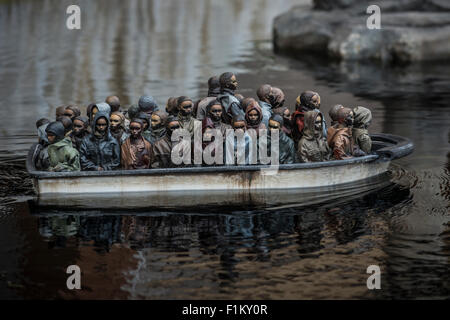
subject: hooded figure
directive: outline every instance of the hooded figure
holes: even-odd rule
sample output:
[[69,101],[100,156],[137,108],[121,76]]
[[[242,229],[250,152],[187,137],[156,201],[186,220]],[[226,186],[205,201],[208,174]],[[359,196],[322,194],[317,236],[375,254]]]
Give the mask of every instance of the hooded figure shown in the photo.
[[149,141],[143,138],[141,134],[144,127],[144,122],[140,119],[135,119],[130,121],[130,135],[121,146],[121,160],[122,168],[125,170],[146,169],[150,168],[153,161],[153,155],[152,146]]
[[92,133],[85,137],[82,142],[80,148],[80,157],[82,170],[91,171],[95,171],[112,170],[117,169],[120,165],[120,146],[117,140],[113,137],[109,131],[109,114],[105,114],[98,112],[95,116],[92,126]]
[[166,112],[171,116],[177,116],[178,112],[177,105],[177,97],[170,97],[167,102],[166,105]]
[[69,136],[70,135],[72,131],[72,127],[73,125],[72,121],[69,117],[65,116],[61,116],[56,119],[56,121],[58,121],[62,123],[65,131],[65,136]]
[[282,131],[289,137],[291,137],[292,130],[291,127],[291,119],[290,112],[288,108],[284,106],[280,107],[272,109],[273,110],[273,114],[277,114],[283,117],[283,122]]
[[283,91],[279,88],[275,87],[272,87],[271,90],[269,97],[269,102],[271,105],[272,109],[275,109],[283,106],[285,101],[285,95]]
[[[304,126],[304,113],[310,111],[316,110],[320,112],[320,97],[318,93],[311,91],[306,91],[297,97],[296,102],[296,109],[293,113],[291,117],[292,132],[292,136],[297,146],[303,134]],[[323,125],[322,123],[323,131],[323,135],[326,139],[327,135],[327,131],[326,122],[323,117]]]
[[36,128],[38,129],[40,127],[45,124],[49,124],[50,122],[50,120],[46,118],[42,118],[38,120],[37,120],[35,124],[36,124]]
[[163,138],[166,134],[166,123],[169,115],[164,111],[156,111],[152,114],[151,119],[150,141],[150,142],[153,146],[156,141],[157,141]]
[[234,74],[230,72],[226,72],[221,75],[219,79],[221,89],[221,93],[217,96],[217,100],[219,100],[224,108],[225,112],[224,117],[225,122],[230,124],[233,116],[241,115],[244,116],[245,114],[241,107],[239,99],[235,95],[235,90],[237,89],[238,83]]
[[262,111],[256,100],[252,98],[247,98],[243,100],[242,105],[245,111],[245,117],[247,124],[247,129],[254,129],[257,133],[259,137],[259,130],[262,129],[267,129],[266,124],[262,123],[263,117]]
[[172,142],[171,139],[172,132],[181,127],[176,116],[169,116],[166,121],[166,132],[163,138],[156,141],[153,146],[154,161],[152,165],[153,168],[166,168],[173,167],[171,159]]
[[354,115],[354,122],[352,132],[353,137],[353,141],[361,150],[367,154],[371,153],[372,146],[372,142],[368,132],[368,127],[370,126],[372,119],[372,115],[370,110],[363,107],[359,106],[353,109]]
[[194,134],[194,124],[199,121],[195,119],[192,115],[193,107],[193,103],[191,99],[185,96],[180,96],[177,101],[178,113],[178,120],[181,127],[182,128],[188,130],[190,133],[192,138]]
[[143,112],[148,114],[150,119],[152,113],[159,110],[159,108],[155,100],[152,96],[146,95],[142,95],[144,96],[141,96],[138,102],[138,104],[140,112]]
[[197,119],[199,120],[203,120],[207,115],[206,110],[207,105],[212,101],[216,100],[216,99],[220,93],[220,83],[218,78],[216,77],[211,77],[208,81],[208,93],[207,97],[204,98],[197,102],[194,108],[194,115],[195,113]]
[[71,140],[73,147],[79,151],[83,140],[89,133],[88,131],[89,123],[89,119],[86,117],[82,116],[78,116],[74,118],[73,125],[73,129],[69,136]]
[[125,128],[125,117],[122,112],[116,111],[111,114],[110,119],[110,131],[112,136],[117,139],[117,140],[121,145],[128,137],[128,135]]
[[291,164],[296,162],[296,156],[294,143],[291,138],[290,138],[281,130],[283,126],[284,122],[283,117],[278,114],[274,114],[269,120],[269,130],[267,138],[267,151],[269,155],[271,151],[271,143],[272,143],[271,139],[273,130],[279,130],[279,164]]
[[224,109],[219,100],[213,99],[215,100],[210,101],[206,107],[206,113],[207,117],[205,118],[210,118],[210,119],[214,125],[214,128],[220,130],[224,139],[225,139],[227,129],[232,129],[231,125],[227,124],[223,122]]
[[37,129],[38,133],[38,143],[35,145],[33,155],[33,161],[37,170],[40,171],[47,171],[50,165],[48,154],[48,146],[49,144],[47,136],[46,129],[49,124],[44,122],[36,123],[36,125],[41,124]]
[[137,117],[139,113],[139,107],[136,105],[131,105],[128,109],[126,113],[128,118],[130,121],[136,118],[138,118]]
[[50,122],[46,119],[44,119],[48,121],[41,121],[36,123],[38,134],[38,143],[44,147],[48,145],[48,141],[46,132],[45,130]]
[[351,109],[345,107],[338,110],[338,125],[335,131],[331,137],[329,145],[333,151],[333,155],[334,159],[339,160],[345,159],[352,158],[354,154],[354,147],[352,135],[352,128],[354,119],[353,112]]
[[[208,152],[215,160],[216,148],[219,147],[215,145],[215,133],[216,129],[213,121],[210,117],[205,117],[202,121],[202,142],[201,147],[193,142],[191,147],[194,151],[192,154],[192,164],[195,160],[194,153],[203,153],[208,146],[212,144],[211,148]],[[226,162],[224,155],[220,163],[216,163],[214,160],[213,163],[206,163],[204,156],[202,166],[214,166],[221,165]],[[223,152],[224,145],[221,146]],[[222,137],[225,139],[225,136]]]
[[141,133],[141,134],[144,138],[150,142],[151,138],[151,123],[150,118],[148,114],[144,112],[139,112],[135,119],[141,119],[144,123],[144,127],[142,132]]
[[317,162],[326,161],[330,160],[331,156],[331,151],[326,140],[323,136],[323,132],[322,128],[323,122],[323,114],[316,110],[312,111],[309,111],[304,114],[304,128],[303,135],[299,143],[297,150],[297,155],[298,159],[302,162]]
[[332,107],[329,112],[329,115],[331,119],[331,124],[329,128],[327,128],[327,139],[329,146],[331,141],[331,136],[334,136],[335,131],[336,131],[339,124],[338,121],[338,111],[342,108],[344,108],[344,106],[337,104]]
[[272,86],[268,84],[263,84],[258,88],[257,93],[256,91],[259,100],[258,102],[263,114],[263,122],[268,128],[268,123],[270,118],[273,114],[272,106],[270,103],[270,97],[272,90]]
[[97,103],[92,106],[90,116],[90,120],[91,126],[96,114],[97,113],[101,113],[108,116],[108,121],[111,113],[111,110],[110,106],[106,103],[104,102],[100,102],[102,103]]
[[80,157],[78,151],[72,147],[72,143],[70,139],[65,137],[64,132],[64,125],[60,122],[56,121],[51,123],[47,125],[46,131],[49,143],[48,149],[49,163],[50,165],[48,169],[50,171],[60,172],[73,171],[80,171]]
[[[232,120],[233,129],[235,130],[235,135],[227,136],[223,139],[226,141],[225,148],[224,152],[227,165],[232,165],[255,164],[251,163],[253,159],[253,153],[257,151],[252,149],[252,140],[251,136],[247,132],[247,124],[244,115],[237,114],[239,115],[234,116]],[[243,156],[244,163],[241,163],[238,153],[239,150],[243,150],[245,153]],[[237,135],[239,131],[237,130],[243,130],[244,134],[242,139],[238,139]],[[234,147],[233,149],[226,147],[233,145]],[[230,139],[233,138],[233,140]]]

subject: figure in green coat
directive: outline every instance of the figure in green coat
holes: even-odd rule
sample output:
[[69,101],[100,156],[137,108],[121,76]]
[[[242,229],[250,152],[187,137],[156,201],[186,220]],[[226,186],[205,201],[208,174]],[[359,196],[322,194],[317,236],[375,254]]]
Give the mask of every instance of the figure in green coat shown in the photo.
[[49,142],[48,153],[49,158],[50,166],[48,170],[57,172],[80,171],[80,157],[78,152],[72,145],[70,137],[65,137],[64,132],[64,127],[62,123],[58,121],[56,121],[49,124],[46,129],[47,137]]
[[298,144],[297,152],[297,156],[300,162],[316,162],[329,161],[331,157],[331,152],[326,139],[323,135],[323,115],[317,109],[312,111],[309,111],[304,114],[304,129],[302,137]]
[[359,146],[359,148],[367,154],[371,152],[372,147],[372,143],[371,139],[369,135],[368,128],[370,126],[372,119],[372,115],[370,110],[363,107],[359,106],[353,109],[354,115],[354,122],[352,130],[352,134],[354,143]]

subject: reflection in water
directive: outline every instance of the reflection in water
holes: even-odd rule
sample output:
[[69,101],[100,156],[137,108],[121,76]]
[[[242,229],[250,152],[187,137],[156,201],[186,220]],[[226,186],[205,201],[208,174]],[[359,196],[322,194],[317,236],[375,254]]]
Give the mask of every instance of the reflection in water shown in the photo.
[[[17,129],[30,127],[40,117],[53,117],[55,107],[64,104],[75,103],[86,107],[89,103],[102,100],[112,93],[117,94],[124,105],[135,103],[142,94],[152,94],[161,106],[172,96],[186,95],[197,97],[207,92],[198,92],[198,84],[205,86],[209,77],[228,71],[230,62],[245,58],[258,40],[270,39],[272,17],[299,1],[291,0],[255,0],[251,1],[233,0],[229,1],[213,0],[202,1],[194,0],[142,0],[124,1],[116,0],[78,1],[82,14],[81,30],[74,31],[66,28],[66,9],[72,2],[68,0],[46,0],[42,1],[3,1],[0,5],[0,92],[6,123],[15,123],[15,126],[0,127],[7,135],[35,133],[31,130],[24,132]],[[244,71],[235,65],[232,70],[239,72]]]
[[[0,298],[208,298],[264,298],[392,298],[449,297],[450,219],[448,212],[450,200],[449,135],[450,64],[415,64],[399,69],[364,63],[331,64],[303,57],[298,61],[272,54],[270,44],[271,18],[298,0],[230,0],[191,0],[77,1],[82,9],[82,31],[70,31],[65,28],[65,10],[70,0],[0,1],[0,98],[3,112],[0,126]],[[153,94],[161,106],[169,96],[185,94],[198,98],[205,94],[207,78],[230,69],[238,74],[240,94],[254,97],[256,89],[261,83],[270,83],[285,90],[287,106],[292,108],[296,96],[302,91],[312,89],[320,93],[325,117],[331,106],[338,103],[352,107],[359,105],[370,107],[375,118],[370,130],[407,136],[415,142],[416,150],[411,156],[397,161],[391,168],[394,185],[349,201],[347,196],[323,204],[275,209],[240,207],[230,211],[212,207],[200,212],[114,214],[107,210],[83,214],[65,211],[55,214],[30,215],[26,201],[32,193],[24,168],[24,155],[36,139],[34,121],[41,117],[53,117],[54,107],[66,103],[77,103],[83,106],[117,93],[125,106],[136,102],[141,94]],[[66,291],[66,267],[72,264],[82,265],[84,290],[75,293]],[[369,264],[379,264],[382,270],[382,291],[367,291],[365,270]]]
[[[293,208],[274,211],[228,211],[224,207],[222,214],[200,213],[163,213],[152,212],[135,215],[131,212],[125,215],[109,215],[105,212],[99,216],[94,212],[62,212],[58,215],[47,215],[41,211],[36,219],[41,237],[48,245],[48,250],[74,249],[77,253],[73,256],[83,272],[89,275],[99,270],[90,270],[90,262],[80,258],[93,249],[97,255],[117,261],[113,256],[124,254],[135,262],[127,265],[110,263],[108,267],[110,271],[120,275],[121,289],[128,298],[187,298],[226,297],[230,290],[235,290],[234,297],[307,298],[321,297],[326,293],[317,294],[309,276],[305,280],[301,277],[293,280],[290,275],[305,271],[316,266],[320,269],[326,264],[329,271],[338,272],[341,268],[335,257],[350,255],[362,261],[351,270],[347,286],[361,279],[356,296],[366,294],[362,262],[376,258],[380,264],[385,264],[385,257],[379,255],[377,247],[379,228],[385,228],[388,222],[380,214],[410,200],[409,189],[392,185],[375,193],[371,193],[352,201],[337,204],[332,202],[301,209]],[[246,289],[259,284],[262,270],[269,270],[273,273],[281,272],[277,279],[268,280],[267,285],[276,284],[291,287],[293,281],[302,286],[301,292],[281,292],[269,290],[250,296]],[[102,287],[110,287],[109,283],[100,281],[90,294],[99,298],[104,297]],[[31,271],[37,267],[28,263],[25,268]],[[62,256],[59,265],[67,263]],[[25,276],[34,278],[31,272]],[[79,297],[86,298],[81,291]],[[332,294],[342,294],[338,291]]]

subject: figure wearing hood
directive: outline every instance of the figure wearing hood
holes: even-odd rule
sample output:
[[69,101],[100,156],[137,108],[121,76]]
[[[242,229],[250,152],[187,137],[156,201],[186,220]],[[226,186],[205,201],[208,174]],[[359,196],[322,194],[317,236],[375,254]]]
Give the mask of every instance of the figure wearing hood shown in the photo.
[[354,147],[352,133],[352,128],[354,120],[353,110],[345,107],[338,110],[338,125],[336,128],[336,130],[330,138],[330,142],[329,146],[333,151],[333,159],[340,160],[352,158],[354,153]]
[[207,105],[212,101],[216,100],[216,99],[220,93],[220,83],[218,78],[216,77],[211,77],[208,81],[208,96],[200,100],[195,104],[194,109],[194,115],[195,113],[197,119],[199,120],[203,120],[207,115],[206,110]]
[[256,100],[252,98],[247,98],[243,100],[242,105],[245,111],[245,117],[247,124],[247,129],[253,129],[256,131],[258,136],[259,136],[259,130],[263,129],[267,129],[266,125],[262,122],[263,118],[262,110],[261,109]]
[[172,145],[171,136],[174,130],[181,128],[177,117],[173,116],[169,116],[166,121],[166,133],[163,138],[156,141],[153,146],[154,161],[152,165],[153,168],[169,168],[174,166],[171,160],[171,152],[173,144]]
[[74,118],[73,125],[73,129],[69,136],[71,140],[73,147],[79,151],[83,140],[89,133],[88,131],[89,123],[89,119],[86,117],[82,116],[78,116]]
[[280,88],[276,87],[272,87],[269,96],[269,102],[271,105],[272,109],[283,107],[285,100],[285,95],[283,91]]
[[268,123],[270,118],[273,114],[272,106],[270,103],[270,95],[272,91],[272,87],[268,84],[263,84],[258,88],[257,93],[256,91],[259,100],[258,103],[261,108],[263,116],[263,120],[261,121],[266,125],[264,126],[268,127]]
[[166,123],[169,115],[164,111],[156,111],[152,114],[151,119],[150,141],[150,143],[154,146],[155,142],[163,138],[166,134]]
[[269,156],[271,152],[272,134],[273,130],[279,131],[279,164],[291,164],[296,162],[296,156],[294,143],[291,138],[290,138],[281,130],[283,126],[284,122],[283,117],[278,114],[274,114],[269,120],[269,130],[267,138],[267,149]]
[[353,109],[354,115],[354,122],[352,132],[353,138],[353,142],[358,145],[361,150],[367,154],[371,153],[372,146],[372,142],[368,132],[368,127],[370,126],[372,119],[372,115],[370,110],[363,107],[359,106]]
[[[321,102],[319,94],[315,92],[311,91],[306,91],[297,97],[296,102],[296,109],[293,113],[291,117],[292,132],[292,136],[297,147],[303,134],[304,126],[304,113],[310,111],[316,110],[319,111]],[[323,135],[326,139],[327,135],[327,129],[325,119],[321,119],[323,120],[322,129],[323,127]]]
[[49,143],[47,137],[46,129],[50,122],[46,119],[41,119],[36,123],[38,134],[38,143],[34,145],[33,160],[35,166],[38,171],[47,171],[50,165],[48,154],[48,149]]
[[126,112],[126,116],[129,121],[133,120],[133,119],[137,118],[137,117],[139,113],[139,107],[136,105],[131,105]]
[[150,142],[151,138],[151,122],[150,118],[147,113],[141,112],[140,111],[135,119],[140,119],[143,121],[144,125],[144,127],[141,134],[144,138]]
[[[245,111],[245,118],[247,125],[247,130],[254,129],[246,133],[251,134],[252,142],[256,143],[256,149],[254,144],[253,146],[256,154],[259,155],[259,150],[260,142],[259,138],[261,133],[260,130],[266,130],[267,128],[263,122],[262,124],[263,116],[262,111],[258,103],[255,99],[251,98],[247,98],[242,101],[242,106]],[[256,136],[253,134],[256,133]]]
[[141,96],[138,102],[138,104],[140,112],[143,112],[147,114],[150,119],[152,114],[152,113],[159,110],[159,107],[153,97],[148,95],[145,95]]
[[290,112],[288,108],[284,106],[273,109],[273,114],[277,114],[283,117],[283,122],[282,131],[289,137],[291,137],[292,130],[291,123],[291,117]]
[[38,143],[44,146],[48,145],[47,135],[45,131],[45,130],[47,126],[50,122],[47,118],[42,118],[37,121],[36,122],[36,126],[38,133]]
[[297,154],[298,159],[302,162],[314,162],[329,161],[331,157],[331,151],[326,140],[323,136],[323,114],[316,110],[312,111],[309,111],[304,114],[304,125],[303,136],[299,142]]
[[170,97],[167,102],[166,105],[166,112],[171,116],[177,116],[178,112],[177,103],[178,98],[176,97]]
[[[197,146],[194,142],[192,147],[194,151],[192,154],[192,164],[195,160],[194,153],[203,153],[207,147],[211,145],[211,149],[207,152],[213,159],[218,161],[213,161],[213,163],[207,163],[204,156],[202,165],[207,166],[212,166],[223,165],[225,162],[225,156],[222,157],[218,163],[219,159],[215,159],[217,148],[214,141],[215,139],[215,131],[217,130],[213,121],[210,117],[205,117],[202,121],[202,139],[201,150],[199,150],[199,146]],[[224,152],[225,143],[221,147]],[[220,104],[218,105],[222,108]],[[225,139],[225,136],[222,137]]]
[[[234,116],[232,120],[233,129],[235,130],[235,134],[229,137],[227,135],[224,139],[225,143],[225,148],[224,152],[227,165],[232,165],[255,164],[257,163],[252,163],[253,159],[253,153],[257,151],[252,149],[252,140],[251,136],[247,132],[247,124],[244,115],[239,114]],[[243,156],[244,163],[241,163],[238,153],[240,149],[244,150],[245,154]],[[238,139],[237,135],[239,130],[243,130],[243,139]],[[227,145],[233,145],[234,149],[228,148]],[[228,141],[232,138],[234,138],[233,141]]]
[[49,142],[48,151],[49,161],[50,165],[48,169],[50,171],[60,172],[75,171],[80,171],[80,157],[78,151],[72,147],[72,143],[70,139],[64,136],[64,127],[61,122],[56,121],[49,124],[46,128],[47,138]]
[[109,119],[111,113],[111,109],[109,105],[108,104],[104,102],[99,102],[101,103],[97,103],[92,106],[90,114],[90,123],[91,127],[96,114],[99,113],[103,113],[101,114],[107,115],[108,119]]
[[153,155],[152,146],[149,141],[148,141],[142,137],[141,133],[144,127],[144,122],[140,119],[135,119],[130,121],[130,135],[121,146],[121,160],[122,168],[125,170],[146,169],[150,168],[153,161]]
[[112,136],[118,140],[119,144],[121,144],[127,139],[129,135],[127,133],[125,127],[125,117],[122,112],[116,111],[111,114],[110,119],[110,131]]
[[331,141],[331,136],[334,136],[335,131],[336,131],[339,124],[338,121],[337,115],[338,111],[342,108],[344,108],[344,106],[337,104],[332,107],[329,112],[329,115],[331,119],[331,123],[327,130],[327,139],[329,146]]
[[192,115],[193,107],[193,103],[191,99],[187,97],[184,96],[180,96],[177,101],[178,111],[178,120],[181,127],[182,128],[189,131],[191,135],[191,139],[193,137],[194,133],[194,126],[196,122],[198,122]]
[[210,101],[206,107],[206,111],[207,117],[205,118],[210,118],[213,124],[214,124],[214,128],[220,130],[221,133],[224,139],[225,139],[227,129],[232,129],[231,125],[227,124],[223,122],[224,109],[219,100],[213,99],[215,100]]
[[109,114],[105,114],[98,112],[95,116],[92,126],[92,133],[85,137],[82,142],[80,148],[80,154],[82,170],[91,171],[95,171],[112,170],[117,169],[120,165],[120,146],[116,139],[111,134],[109,131]]
[[224,108],[225,112],[224,119],[226,123],[231,124],[232,117],[239,115],[245,116],[245,113],[242,108],[238,99],[235,94],[235,90],[237,89],[238,83],[235,75],[230,72],[226,72],[221,75],[219,79],[221,89],[221,93],[217,96],[217,100],[219,100]]
[[59,117],[55,120],[60,122],[63,124],[65,132],[65,136],[70,136],[71,132],[72,132],[72,128],[73,124],[70,118],[66,116],[63,116]]

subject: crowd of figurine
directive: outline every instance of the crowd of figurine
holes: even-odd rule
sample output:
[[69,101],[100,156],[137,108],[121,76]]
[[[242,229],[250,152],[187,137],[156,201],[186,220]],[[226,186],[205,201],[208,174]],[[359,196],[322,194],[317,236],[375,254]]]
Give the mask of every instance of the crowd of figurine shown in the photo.
[[[130,106],[127,110],[122,110],[118,96],[108,96],[104,102],[91,104],[87,107],[87,116],[82,116],[79,108],[73,105],[57,107],[56,112],[56,121],[51,122],[45,118],[37,120],[36,125],[38,130],[39,142],[34,149],[33,160],[37,170],[50,171],[97,171],[122,169],[126,170],[177,167],[171,159],[172,151],[177,142],[172,134],[178,129],[188,130],[193,141],[194,128],[200,125],[202,135],[208,135],[212,130],[222,133],[224,137],[228,129],[243,130],[246,144],[252,139],[259,139],[261,132],[265,131],[270,146],[270,137],[277,131],[279,147],[279,164],[288,164],[298,162],[314,162],[346,159],[370,154],[372,143],[367,129],[371,122],[371,113],[369,109],[359,106],[353,109],[338,105],[333,106],[329,112],[332,123],[327,126],[324,116],[320,111],[320,95],[312,91],[306,91],[297,96],[295,109],[292,113],[284,104],[285,98],[282,90],[267,84],[261,85],[256,92],[258,100],[235,93],[238,85],[235,74],[228,72],[218,77],[213,77],[208,80],[208,96],[195,102],[187,96],[169,98],[164,111],[160,109],[152,96],[141,96],[138,104]],[[202,142],[201,147],[206,148],[213,139],[208,142]],[[257,133],[250,135],[245,134],[252,129]]]

